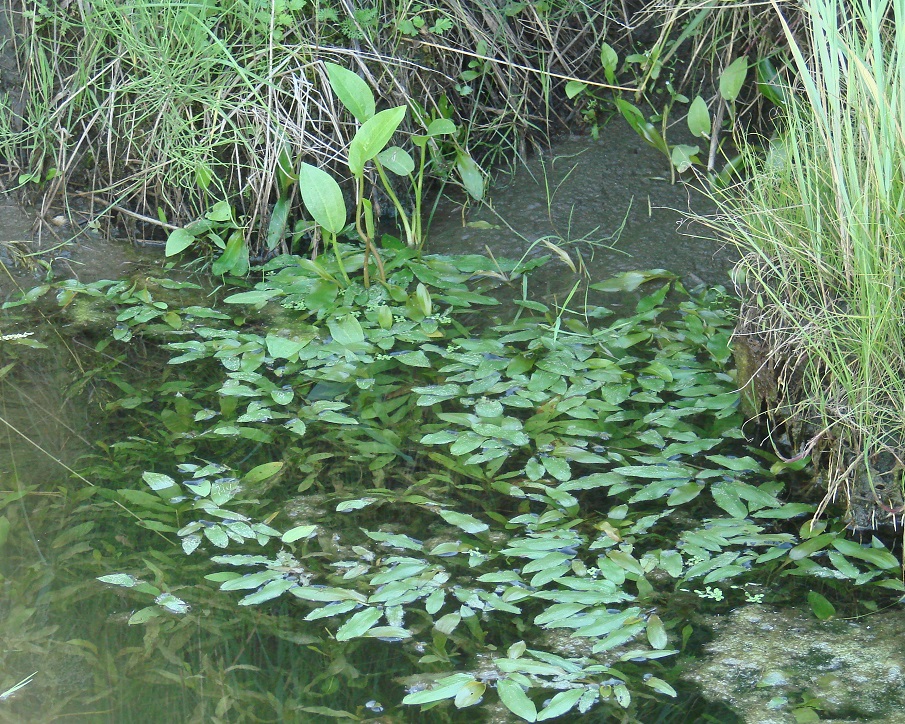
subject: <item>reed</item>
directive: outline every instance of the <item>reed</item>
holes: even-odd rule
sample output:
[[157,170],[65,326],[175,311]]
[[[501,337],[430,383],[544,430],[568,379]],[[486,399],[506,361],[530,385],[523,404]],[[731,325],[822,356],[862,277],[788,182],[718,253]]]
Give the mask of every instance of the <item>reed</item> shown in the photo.
[[902,521],[901,469],[905,466],[905,180],[905,0],[810,0],[807,6],[809,27],[806,52],[780,15],[799,79],[780,133],[750,179],[721,199],[728,212],[718,223],[721,232],[745,254],[735,273],[745,302],[738,332],[741,343],[749,334],[766,353],[759,369],[774,375],[775,388],[761,396],[799,441],[800,453],[812,452],[825,472],[828,501],[840,495],[856,525],[872,525],[879,519]]

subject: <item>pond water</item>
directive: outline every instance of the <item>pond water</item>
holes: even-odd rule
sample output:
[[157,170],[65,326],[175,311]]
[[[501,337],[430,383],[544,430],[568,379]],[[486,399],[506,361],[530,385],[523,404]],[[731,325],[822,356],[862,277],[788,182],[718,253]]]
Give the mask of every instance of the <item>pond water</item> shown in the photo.
[[[631,270],[665,267],[681,276],[689,286],[726,284],[735,256],[715,240],[707,228],[688,220],[688,213],[712,214],[713,203],[692,186],[670,183],[664,159],[658,151],[641,143],[629,125],[616,121],[607,126],[596,143],[585,137],[567,138],[531,160],[491,194],[492,210],[477,207],[464,214],[451,202],[440,206],[430,232],[429,245],[432,250],[447,253],[484,253],[489,247],[496,256],[519,258],[524,254],[551,253],[542,243],[545,239],[562,247],[567,253],[582,260],[592,280]],[[551,265],[534,280],[541,295],[560,293],[572,285],[565,265]]]
[[[577,323],[562,323],[575,344],[557,348],[558,320],[549,335],[526,327],[507,329],[524,338],[526,349],[499,365],[507,353],[475,337],[456,344],[473,345],[478,367],[505,369],[516,380],[534,343],[559,355],[549,363],[593,360],[590,369],[607,370],[616,355],[592,353],[598,344],[623,356],[620,385],[615,378],[599,389],[617,410],[631,396],[617,426],[594,433],[619,450],[621,464],[643,459],[673,469],[689,482],[665,487],[622,480],[628,492],[637,489],[638,514],[616,507],[583,523],[569,500],[575,495],[603,506],[593,473],[570,489],[569,457],[584,455],[588,466],[603,453],[603,445],[560,452],[563,441],[540,437],[531,442],[547,452],[530,459],[518,479],[529,495],[503,487],[490,491],[455,462],[457,441],[479,432],[499,446],[524,444],[490,408],[513,404],[513,386],[502,391],[478,377],[468,388],[470,414],[495,422],[447,421],[467,425],[455,435],[436,425],[426,429],[454,444],[449,454],[424,450],[400,466],[406,434],[430,400],[394,408],[401,383],[381,369],[355,384],[330,376],[338,364],[329,337],[313,384],[294,386],[306,404],[284,426],[296,432],[326,420],[303,416],[313,409],[335,427],[316,427],[323,440],[284,436],[278,446],[256,424],[277,416],[293,388],[253,379],[263,360],[263,347],[282,367],[267,362],[277,381],[294,373],[291,360],[317,344],[295,316],[307,294],[321,293],[290,266],[248,292],[262,299],[287,291],[277,312],[212,302],[199,291],[154,279],[154,259],[135,255],[127,246],[102,247],[96,239],[62,252],[59,257],[81,279],[139,277],[147,299],[126,288],[74,294],[50,324],[35,329],[32,312],[16,307],[5,312],[2,334],[35,332],[41,348],[3,346],[0,366],[0,696],[19,681],[29,681],[0,701],[0,722],[326,721],[522,721],[510,712],[525,705],[518,697],[505,707],[494,697],[480,708],[398,706],[407,693],[462,665],[479,673],[469,684],[477,696],[500,679],[550,676],[551,654],[563,671],[550,689],[598,695],[599,673],[568,669],[587,659],[591,647],[551,626],[525,653],[492,645],[503,640],[514,644],[529,625],[492,617],[520,600],[522,582],[503,590],[512,568],[535,569],[531,581],[579,621],[587,605],[541,578],[545,566],[572,582],[576,592],[602,573],[588,573],[575,549],[604,551],[597,562],[613,580],[632,582],[631,591],[608,587],[597,641],[625,623],[644,649],[630,652],[603,686],[621,697],[619,675],[635,682],[628,722],[806,721],[817,710],[845,715],[857,710],[843,707],[825,692],[859,687],[859,665],[785,668],[766,654],[782,647],[763,645],[753,663],[744,650],[766,624],[779,643],[787,633],[803,641],[827,632],[795,615],[789,618],[755,607],[757,615],[730,613],[730,604],[670,582],[678,555],[642,552],[648,529],[702,536],[698,523],[678,506],[658,529],[659,509],[693,499],[716,474],[724,487],[733,484],[732,472],[682,467],[685,451],[652,461],[685,412],[706,393],[731,397],[732,381],[704,359],[659,357],[707,327],[713,356],[725,361],[729,323],[719,296],[669,309],[659,327],[646,309],[668,304],[658,295],[598,297],[640,319],[591,340]],[[593,282],[626,270],[666,267],[688,286],[723,283],[733,257],[711,239],[682,223],[682,211],[707,203],[661,178],[666,164],[619,124],[605,132],[606,142],[570,139],[535,161],[492,196],[497,216],[478,209],[463,218],[452,206],[442,209],[431,237],[431,252],[482,254],[486,245],[497,258],[556,253],[541,245],[546,236],[577,262],[579,256]],[[284,598],[235,606],[241,595],[255,595],[235,573],[182,553],[247,534],[230,496],[253,485],[262,510],[284,493],[264,523],[283,524],[283,550],[293,554],[267,565],[299,585],[336,566],[376,600],[407,572],[462,605],[431,595],[427,608],[441,610],[443,636],[405,609],[407,603],[381,608],[388,625],[382,634],[341,645],[343,629],[363,625],[349,617],[342,628]],[[581,275],[556,258],[530,275],[529,300],[557,310]],[[441,354],[446,364],[469,365],[462,352],[437,353],[431,313],[412,312],[416,294],[392,313],[420,320],[424,344],[404,354],[409,376],[422,373],[418,354]],[[758,549],[774,556],[793,540],[739,521],[719,524],[726,547]],[[367,323],[376,301],[329,327],[353,352],[362,329],[376,340],[384,327]],[[716,439],[733,429],[728,414],[717,406],[694,407],[712,451],[735,454]],[[12,207],[0,207],[0,239],[25,240],[31,220]],[[157,335],[184,333],[187,373],[156,345]],[[182,495],[166,497],[169,484],[208,505],[195,532],[175,531],[193,520]],[[859,699],[860,721],[896,721],[872,692]],[[543,422],[545,405],[561,405],[562,391],[546,397],[533,381],[530,420]],[[740,468],[762,475],[767,512],[782,488],[749,456]],[[471,276],[449,261],[430,262],[416,279]],[[322,587],[300,585],[345,616],[351,606],[333,582],[335,600]],[[198,428],[241,400],[245,412],[226,428]],[[357,437],[346,415],[359,415],[356,430],[374,408],[386,426]],[[870,629],[860,620],[846,624],[825,646],[860,637]],[[557,717],[569,721],[615,721],[611,707]],[[426,281],[432,298],[450,304],[469,293]],[[658,428],[626,427],[677,407],[676,420]],[[676,669],[656,653],[673,645],[691,655]],[[871,676],[895,677],[896,653],[884,649],[885,665]],[[719,672],[755,667],[732,690]],[[660,682],[679,691],[678,703],[652,696]],[[451,404],[428,377],[420,396]],[[173,458],[198,462],[175,484]],[[553,535],[548,559],[523,551]],[[726,550],[730,565],[750,566],[754,556]],[[164,322],[140,337],[131,319]],[[470,589],[469,569],[485,575],[488,589]],[[671,387],[675,378],[700,368],[700,381]],[[758,598],[725,588],[734,607]],[[679,401],[666,405],[656,395],[665,385]],[[632,599],[641,603],[622,623],[615,620]],[[402,623],[424,635],[400,642]],[[25,275],[3,293],[37,282]],[[546,509],[547,523],[525,520]],[[117,586],[95,578],[121,574]],[[655,275],[647,293],[670,278]],[[222,582],[239,581],[233,590],[217,591]]]

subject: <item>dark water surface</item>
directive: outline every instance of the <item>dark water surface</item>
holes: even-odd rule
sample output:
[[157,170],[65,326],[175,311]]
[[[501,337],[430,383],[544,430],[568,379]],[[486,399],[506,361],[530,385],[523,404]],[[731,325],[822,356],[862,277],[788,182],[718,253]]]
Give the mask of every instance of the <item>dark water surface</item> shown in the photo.
[[[714,239],[707,227],[687,221],[687,213],[711,214],[713,203],[691,185],[671,184],[664,156],[642,143],[627,125],[616,120],[603,130],[597,142],[585,137],[566,138],[544,154],[534,158],[511,179],[503,178],[491,194],[492,210],[477,208],[465,212],[451,204],[441,205],[430,231],[429,249],[443,253],[484,253],[488,247],[497,256],[519,258],[524,254],[551,254],[544,240],[562,247],[574,259],[580,256],[593,282],[629,270],[665,268],[682,276],[687,286],[725,284],[735,256]],[[532,278],[536,293],[553,294],[570,286],[567,266],[550,264]]]

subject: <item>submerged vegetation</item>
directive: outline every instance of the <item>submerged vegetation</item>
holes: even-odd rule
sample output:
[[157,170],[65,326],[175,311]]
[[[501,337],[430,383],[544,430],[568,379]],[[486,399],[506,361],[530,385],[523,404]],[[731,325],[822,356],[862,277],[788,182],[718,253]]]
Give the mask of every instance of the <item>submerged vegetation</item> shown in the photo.
[[[279,638],[304,642],[325,659],[331,682],[352,677],[358,656],[393,646],[401,652],[390,670],[406,688],[381,707],[428,707],[443,719],[471,706],[501,706],[528,722],[604,707],[621,720],[637,721],[656,696],[675,697],[679,670],[671,665],[694,633],[688,613],[701,606],[785,598],[764,585],[778,575],[824,579],[809,599],[820,618],[836,616],[830,586],[843,596],[850,583],[901,593],[897,560],[875,539],[866,545],[848,541],[842,524],[810,523],[816,504],[786,501],[788,484],[770,474],[788,467],[769,453],[744,446],[735,380],[724,371],[733,319],[730,300],[719,290],[689,292],[668,272],[631,273],[591,286],[600,299],[644,289],[620,315],[589,299],[575,310],[532,302],[525,272],[540,261],[516,263],[477,257],[422,257],[405,248],[383,254],[387,283],[366,287],[357,280],[366,257],[342,252],[352,282],[344,282],[335,256],[275,258],[264,267],[261,282],[230,293],[214,308],[198,303],[196,285],[163,280],[55,284],[31,295],[54,292],[65,315],[108,325],[112,334],[93,342],[99,353],[120,359],[138,346],[157,348],[166,356],[158,383],[122,364],[111,368],[99,393],[111,427],[98,452],[83,460],[80,473],[94,485],[76,530],[89,534],[102,510],[120,532],[128,518],[140,557],[108,545],[99,579],[125,592],[129,623],[145,625],[152,650],[181,631],[218,626],[215,611],[234,604]],[[334,689],[306,684],[290,680],[282,700],[313,714],[362,717],[369,688],[335,711]],[[486,286],[504,281],[522,285],[515,307],[499,307]],[[244,715],[275,716],[274,700],[243,698]]]
[[[12,7],[24,94],[0,96],[0,155],[19,185],[40,194],[42,218],[62,204],[69,219],[96,228],[114,219],[125,233],[201,259],[215,290],[173,274],[89,282],[50,279],[3,308],[17,315],[55,295],[62,326],[53,333],[80,372],[65,394],[92,403],[95,432],[78,459],[59,459],[72,481],[40,487],[12,460],[0,501],[1,576],[15,583],[2,603],[0,721],[34,710],[27,694],[43,685],[43,716],[108,714],[128,721],[138,710],[86,689],[76,662],[88,663],[97,681],[138,673],[151,695],[178,681],[187,719],[284,721],[293,716],[337,718],[458,721],[483,715],[538,721],[588,714],[635,722],[683,689],[682,668],[703,636],[696,613],[744,603],[805,602],[820,622],[894,605],[905,591],[899,559],[875,536],[850,531],[901,522],[905,463],[902,245],[905,154],[905,2],[810,0],[806,7],[669,0],[650,4],[549,2],[336,5],[289,0],[44,3]],[[536,242],[520,260],[428,254],[429,209],[438,188],[459,185],[470,204],[484,200],[489,166],[524,155],[528,142],[580,118],[594,136],[615,115],[662,155],[674,179],[698,168],[722,203],[716,227],[746,255],[734,274],[743,308],[722,289],[691,288],[662,268],[576,283],[564,300],[541,302],[530,293],[541,245],[577,271],[566,249]],[[132,634],[116,658],[39,604],[49,597],[73,607],[90,598]],[[0,335],[4,387],[52,343],[51,334],[23,315]],[[29,658],[60,631],[68,667],[57,689],[30,677]],[[834,705],[805,694],[775,706],[806,722]],[[46,545],[31,521],[64,520]],[[746,439],[758,422],[771,443],[764,449]],[[26,437],[4,412],[8,435]]]

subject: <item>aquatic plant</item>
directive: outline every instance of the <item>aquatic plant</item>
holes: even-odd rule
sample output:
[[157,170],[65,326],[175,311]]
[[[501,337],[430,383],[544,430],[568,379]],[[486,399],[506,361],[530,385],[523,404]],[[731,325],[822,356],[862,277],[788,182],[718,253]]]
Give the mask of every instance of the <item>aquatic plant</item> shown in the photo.
[[[515,162],[529,133],[563,124],[551,100],[565,81],[591,72],[599,43],[608,26],[609,2],[592,6],[578,2],[532,5],[379,3],[357,10],[343,3],[167,0],[160,3],[100,1],[87,5],[38,2],[14,16],[23,74],[22,107],[22,129],[0,123],[0,146],[10,167],[42,197],[42,214],[61,201],[68,185],[83,171],[93,200],[89,210],[65,201],[74,220],[95,222],[108,213],[133,237],[155,240],[205,214],[216,203],[226,201],[239,211],[252,257],[274,244],[272,233],[281,228],[286,204],[297,210],[298,196],[280,184],[280,158],[288,147],[293,169],[301,159],[317,167],[328,167],[341,158],[355,128],[331,92],[325,61],[351,68],[390,105],[412,108],[406,130],[425,130],[432,118],[454,119],[459,128],[456,149],[482,149],[474,158]],[[431,156],[427,175],[443,183],[460,161],[455,151],[451,158]]]
[[772,426],[783,422],[794,443],[793,455],[811,454],[822,474],[828,501],[842,499],[855,526],[872,527],[883,520],[896,524],[901,520],[905,382],[905,349],[902,331],[904,293],[900,270],[905,258],[902,190],[905,186],[905,6],[900,2],[838,2],[815,0],[807,4],[810,53],[795,44],[792,29],[785,27],[797,67],[800,88],[790,98],[781,133],[771,141],[753,176],[723,199],[729,212],[718,220],[717,228],[746,254],[735,275],[745,302],[736,338],[744,368],[751,413],[765,411]]
[[[356,279],[365,255],[342,250],[351,283],[343,281],[335,255],[312,260],[283,256],[269,262],[261,282],[228,295],[220,308],[165,303],[150,290],[126,282],[58,283],[59,301],[67,307],[83,296],[111,305],[119,341],[142,339],[170,351],[168,369],[181,374],[143,391],[123,379],[106,407],[122,419],[97,471],[121,482],[128,469],[138,482],[110,492],[137,515],[148,532],[179,542],[198,579],[174,572],[149,580],[143,563],[101,576],[140,603],[131,623],[166,627],[191,616],[210,595],[233,598],[240,608],[289,613],[330,630],[335,641],[319,638],[321,649],[338,661],[365,646],[400,646],[411,666],[405,705],[464,708],[492,697],[527,721],[603,706],[632,711],[646,695],[675,693],[667,660],[682,650],[681,619],[671,612],[687,587],[703,584],[740,600],[733,586],[775,571],[901,589],[896,560],[876,541],[866,546],[846,541],[841,527],[805,523],[797,533],[782,522],[814,513],[815,505],[782,502],[783,488],[743,446],[734,380],[724,372],[732,315],[720,292],[691,295],[667,272],[630,273],[594,286],[603,295],[656,283],[621,319],[603,306],[590,306],[576,313],[521,297],[515,317],[470,330],[469,319],[493,317],[494,299],[473,284],[521,275],[529,265],[470,257],[421,257],[404,249],[384,254],[387,282],[367,288]],[[141,413],[141,433],[121,437],[132,409]],[[705,522],[678,514],[684,509],[699,511]],[[172,293],[187,283],[166,283]]]

